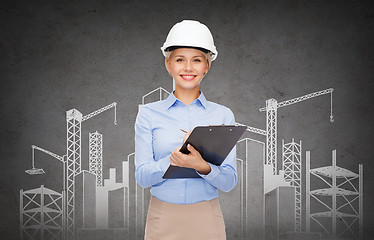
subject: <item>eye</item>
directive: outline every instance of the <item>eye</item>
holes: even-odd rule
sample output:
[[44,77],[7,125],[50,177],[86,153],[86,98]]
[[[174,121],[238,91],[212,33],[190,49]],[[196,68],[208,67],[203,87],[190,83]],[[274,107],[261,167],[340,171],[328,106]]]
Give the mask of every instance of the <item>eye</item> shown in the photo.
[[201,60],[197,58],[192,61],[196,62],[201,62]]
[[182,58],[178,58],[177,57],[176,62],[182,62],[184,60]]

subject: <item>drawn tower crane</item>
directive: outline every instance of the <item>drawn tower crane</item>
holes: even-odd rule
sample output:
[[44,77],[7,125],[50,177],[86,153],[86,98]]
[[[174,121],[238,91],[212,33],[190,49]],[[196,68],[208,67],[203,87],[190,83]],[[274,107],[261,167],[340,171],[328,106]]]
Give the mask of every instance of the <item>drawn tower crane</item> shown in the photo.
[[67,126],[67,152],[66,156],[67,160],[66,179],[66,205],[66,229],[67,239],[70,240],[75,238],[75,228],[74,224],[75,214],[75,175],[81,172],[81,123],[105,111],[114,107],[114,124],[117,125],[116,116],[116,107],[117,103],[114,102],[104,107],[84,116],[83,117],[82,113],[75,109],[72,109],[66,112]]
[[266,111],[266,130],[264,130],[242,124],[237,122],[237,125],[247,126],[247,131],[266,136],[266,160],[265,164],[272,166],[273,170],[273,174],[277,174],[277,113],[277,109],[283,107],[291,105],[308,99],[327,94],[331,93],[331,99],[330,122],[333,122],[334,120],[332,113],[332,92],[335,90],[332,88],[327,89],[305,95],[278,103],[274,98],[266,100],[266,107],[260,108],[259,112]]
[[[62,207],[61,205],[62,213],[62,230],[61,228],[62,235],[62,239],[65,239],[66,229],[66,219],[65,204],[66,184],[65,178],[66,164],[67,163],[66,159],[66,155],[61,156],[52,152],[37,146],[33,145],[31,146],[32,150],[32,169],[26,170],[25,172],[31,175],[42,174],[46,173],[45,172],[42,168],[35,168],[35,150],[38,150],[47,154],[53,157],[63,163],[63,174],[64,178],[63,182],[62,201]],[[43,226],[39,226],[42,231],[44,227],[44,225],[43,224]],[[23,233],[21,233],[21,239],[23,239]],[[42,234],[42,239],[44,236],[44,234]],[[20,224],[23,224],[22,220]],[[22,217],[22,212],[21,215]]]
[[34,149],[39,150],[50,155],[63,162],[64,170],[64,175],[63,186],[66,198],[64,202],[66,203],[64,214],[64,239],[71,240],[75,239],[75,176],[81,172],[81,123],[105,111],[114,107],[114,124],[117,125],[116,114],[116,107],[117,103],[114,102],[106,106],[84,116],[83,117],[82,113],[75,109],[68,110],[66,113],[67,127],[67,153],[63,157],[41,148],[33,145],[32,148],[32,169],[25,171],[30,174],[43,174],[45,170],[34,167]]
[[332,113],[332,93],[334,90],[333,88],[329,88],[324,90],[312,93],[299,97],[284,101],[279,103],[274,98],[266,100],[266,107],[260,108],[259,111],[261,112],[266,111],[266,165],[272,165],[273,169],[273,174],[277,174],[277,114],[277,109],[283,107],[298,103],[308,99],[327,94],[331,93],[331,102],[330,121],[333,122],[334,120]]
[[[283,107],[291,105],[308,99],[327,94],[331,94],[330,111],[330,121],[333,122],[334,120],[332,113],[332,96],[333,88],[327,89],[305,95],[278,103],[274,98],[266,100],[266,107],[259,109],[259,111],[266,111],[266,130],[256,128],[247,126],[247,131],[266,136],[266,154],[265,165],[271,166],[273,175],[277,175],[277,109]],[[285,181],[290,183],[290,185],[296,187],[295,202],[295,231],[301,231],[301,207],[302,202],[301,197],[301,141],[299,146],[294,143],[283,145],[283,149],[289,149],[285,152],[282,152],[282,156],[285,160],[283,164],[283,170],[285,174]],[[270,178],[269,180],[265,180],[265,190],[267,187],[266,185],[272,181]],[[295,149],[298,149],[298,154],[295,154]],[[242,125],[244,124],[237,123],[237,125]]]

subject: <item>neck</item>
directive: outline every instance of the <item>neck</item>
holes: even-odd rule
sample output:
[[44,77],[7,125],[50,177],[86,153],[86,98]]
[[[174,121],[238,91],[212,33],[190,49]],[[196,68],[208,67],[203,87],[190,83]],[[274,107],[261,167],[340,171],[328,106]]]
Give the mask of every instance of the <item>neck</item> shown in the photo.
[[179,99],[181,101],[187,106],[200,96],[200,92],[198,88],[194,89],[180,89],[176,88],[174,92],[175,97]]

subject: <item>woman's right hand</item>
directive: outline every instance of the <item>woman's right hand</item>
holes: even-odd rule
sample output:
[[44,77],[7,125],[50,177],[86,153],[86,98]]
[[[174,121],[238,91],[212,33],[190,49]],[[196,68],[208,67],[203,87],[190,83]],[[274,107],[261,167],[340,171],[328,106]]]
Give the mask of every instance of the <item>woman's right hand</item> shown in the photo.
[[176,148],[171,154],[170,161],[170,165],[182,167],[192,168],[196,170],[201,174],[207,175],[206,174],[210,173],[211,169],[209,164],[203,159],[201,155],[194,147],[189,144],[186,146],[190,153],[188,154],[184,154],[180,151],[180,147]]

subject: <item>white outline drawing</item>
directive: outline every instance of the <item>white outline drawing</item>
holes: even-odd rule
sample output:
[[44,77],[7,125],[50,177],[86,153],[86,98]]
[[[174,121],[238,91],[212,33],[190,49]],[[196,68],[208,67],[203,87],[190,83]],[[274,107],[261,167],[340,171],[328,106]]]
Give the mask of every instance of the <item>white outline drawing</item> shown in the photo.
[[75,218],[75,175],[81,171],[81,123],[113,107],[114,107],[114,124],[117,125],[116,116],[116,102],[115,102],[100,109],[88,114],[84,116],[77,109],[72,109],[66,112],[67,128],[67,166],[66,177],[67,181],[66,202],[67,205],[66,210],[67,211],[66,218],[66,235],[67,239],[75,239],[75,228],[74,224]]
[[276,174],[277,172],[277,109],[283,107],[287,106],[304,101],[308,99],[327,94],[331,93],[330,117],[330,121],[333,122],[334,120],[332,113],[332,92],[334,91],[333,87],[328,89],[312,93],[288,100],[279,103],[274,98],[266,100],[266,107],[258,109],[261,112],[266,110],[266,131],[267,135],[266,140],[267,141],[266,148],[266,164],[273,166],[273,173]]
[[157,101],[160,101],[166,98],[170,95],[170,92],[169,92],[163,88],[162,87],[158,87],[160,88],[157,88],[151,91],[143,96],[142,97],[142,102],[143,103],[139,104],[139,111],[143,105],[144,107],[144,105],[149,102],[146,102],[146,98],[151,96],[153,94],[158,92],[159,96],[158,94],[159,100]]
[[64,216],[64,224],[63,239],[71,240],[75,239],[75,176],[81,172],[81,123],[105,111],[114,107],[114,124],[117,125],[116,116],[116,101],[106,106],[84,116],[78,110],[74,109],[69,110],[66,112],[67,130],[67,149],[66,160],[59,156],[41,148],[39,148],[33,145],[32,162],[33,168],[26,172],[32,174],[43,174],[44,170],[35,168],[34,163],[34,148],[42,151],[56,158],[64,163],[64,178],[63,182],[64,186],[64,191],[66,191],[65,197],[66,199],[64,203],[66,204]]
[[[332,150],[332,165],[318,168],[310,169],[310,151],[306,151],[306,185],[307,189],[306,196],[306,228],[307,232],[311,232],[311,227],[312,221],[318,225],[329,238],[333,239],[337,239],[341,237],[347,237],[357,239],[363,239],[363,233],[362,229],[363,225],[363,165],[359,163],[359,173],[357,174],[349,170],[340,167],[336,165],[336,150]],[[310,183],[310,177],[313,176],[320,180],[325,184],[326,188],[311,190]],[[320,212],[315,210],[312,212],[310,203],[312,199],[321,206],[322,206],[325,211]],[[322,223],[321,219],[331,219],[331,225],[330,230]],[[332,199],[324,202],[323,197]],[[343,236],[346,232],[350,236]]]
[[89,133],[89,171],[95,175],[96,175],[97,180],[96,181],[96,186],[101,186],[103,185],[102,166],[102,158],[103,160],[102,151],[103,141],[102,134],[101,134],[96,131],[97,132]]
[[[240,154],[244,156],[244,158],[237,157],[237,162],[239,167],[238,176],[242,176],[238,180],[238,185],[240,189],[240,205],[241,211],[240,218],[242,234],[241,237],[244,239],[251,238],[258,238],[262,239],[265,235],[265,208],[264,181],[264,175],[253,174],[257,171],[252,167],[256,164],[260,166],[264,166],[265,156],[265,144],[264,142],[249,138],[243,138],[238,141],[237,146],[239,149],[241,144],[245,143],[245,152]],[[262,204],[262,207],[252,208],[248,206],[254,201],[258,204]],[[257,151],[256,154],[253,150],[248,148],[252,146],[257,145]],[[263,169],[260,168],[259,173],[264,173]],[[221,196],[226,193],[220,193]],[[238,152],[241,151],[237,149]]]
[[291,143],[285,143],[283,138],[282,143],[282,168],[284,172],[284,177],[287,182],[290,182],[291,186],[295,187],[295,232],[301,232],[302,222],[302,178],[301,174],[302,164],[302,142],[296,143],[293,138]]
[[[66,238],[66,201],[66,195],[65,197],[66,189],[66,182],[65,175],[67,162],[66,159],[66,155],[61,156],[52,152],[42,148],[34,145],[32,145],[32,169],[26,170],[24,171],[31,175],[43,174],[46,172],[41,168],[35,168],[35,150],[38,150],[51,156],[63,163],[63,189],[62,193],[63,199],[61,210],[62,208],[62,225],[61,223],[62,231],[62,239]],[[20,190],[20,197],[22,197],[21,191],[23,193],[33,192],[37,192],[41,191],[40,194],[44,195],[43,188],[44,190],[44,185],[39,189],[33,189],[26,191]],[[25,231],[23,219],[20,222],[21,225],[21,240],[23,240],[24,235],[22,232],[24,229]],[[43,216],[43,208],[35,209],[34,208],[35,214],[38,213]],[[35,228],[43,229],[45,227],[42,220],[39,225],[40,226],[34,225]],[[24,210],[20,211],[20,216],[24,215]],[[44,234],[42,234],[40,239],[44,239]],[[23,200],[21,198],[21,207]],[[41,198],[44,199],[42,195]],[[34,239],[33,237],[29,239]],[[55,192],[52,189],[51,191]],[[43,202],[40,203],[43,205]],[[53,193],[48,193],[51,194]]]
[[[359,165],[359,175],[337,167],[335,178],[323,168],[308,170],[306,172],[306,217],[302,216],[303,205],[302,192],[303,188],[302,179],[302,145],[293,141],[288,143],[282,142],[282,169],[277,168],[277,112],[278,108],[295,104],[314,97],[331,94],[330,121],[334,121],[332,114],[332,93],[334,89],[330,88],[278,103],[275,99],[266,99],[266,107],[258,110],[266,112],[266,130],[236,123],[247,127],[247,131],[261,135],[266,137],[266,143],[249,138],[239,140],[238,145],[245,143],[245,150],[237,151],[238,183],[233,198],[238,199],[238,223],[234,231],[238,230],[236,237],[261,239],[268,238],[273,239],[310,236],[319,239],[323,235],[319,232],[311,232],[311,221],[322,229],[328,237],[334,238],[350,233],[357,239],[362,239],[363,179],[362,165]],[[72,240],[76,238],[85,239],[92,234],[119,234],[130,239],[142,239],[150,196],[149,188],[143,189],[135,181],[135,172],[134,153],[129,154],[126,160],[122,162],[122,182],[116,182],[116,169],[109,168],[110,179],[103,179],[103,134],[96,132],[89,133],[89,171],[81,170],[81,123],[109,109],[114,108],[114,122],[116,124],[116,102],[84,116],[76,108],[66,112],[67,129],[67,155],[61,156],[36,146],[32,145],[32,168],[25,171],[30,174],[44,174],[44,169],[35,168],[34,150],[39,150],[55,158],[63,163],[63,190],[61,194],[43,187],[20,192],[20,235],[29,239],[45,239],[48,229],[45,212],[30,208],[31,204],[42,206],[46,202],[35,200],[38,195],[53,196],[55,200],[55,212],[59,214],[54,220],[56,234],[52,239]],[[330,208],[330,213],[322,212],[317,209],[311,213],[310,198],[320,203],[317,199],[318,194],[331,196],[333,204]],[[137,109],[154,100],[160,101],[168,97],[171,93],[160,87],[144,95]],[[322,178],[322,176],[331,178],[330,190],[310,190],[310,175]],[[330,233],[324,224],[317,219],[323,215],[332,219]],[[346,228],[342,233],[337,231],[337,218],[342,219]],[[258,150],[255,157],[247,151],[249,142]],[[347,202],[340,206],[336,199],[341,197]],[[344,184],[351,186],[352,190],[340,189]],[[254,170],[252,161],[262,162]],[[343,213],[343,208],[350,208],[353,213]],[[310,158],[307,151],[307,169],[310,164]],[[230,207],[221,204],[223,212]],[[306,224],[306,232],[302,228],[304,220]],[[359,180],[358,188],[352,181]],[[39,220],[30,227],[31,221]],[[37,220],[36,214],[44,217]],[[341,184],[336,181],[345,178]],[[344,219],[354,219],[350,223]],[[36,215],[29,214],[33,211]],[[225,196],[223,192],[219,196]],[[256,206],[251,205],[257,202]],[[350,199],[350,195],[355,197]]]
[[22,240],[26,238],[31,240],[42,239],[50,239],[48,240],[63,239],[64,229],[64,192],[58,193],[41,185],[40,188],[28,190],[26,191],[20,190],[20,239]]

